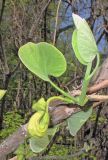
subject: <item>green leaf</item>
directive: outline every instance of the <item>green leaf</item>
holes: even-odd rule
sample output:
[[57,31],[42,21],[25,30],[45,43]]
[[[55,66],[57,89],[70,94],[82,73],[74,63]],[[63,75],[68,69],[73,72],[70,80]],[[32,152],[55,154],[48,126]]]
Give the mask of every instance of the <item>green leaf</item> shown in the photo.
[[46,81],[49,81],[49,76],[59,77],[60,76],[65,72],[66,68],[66,61],[62,53],[56,48],[52,45],[45,42],[41,42],[37,44],[35,44],[31,42],[28,43],[22,46],[19,50],[19,56],[21,60],[28,69],[32,72],[38,76],[42,79]]
[[30,138],[29,142],[30,140],[30,147],[33,152],[38,153],[46,149],[46,148],[55,134],[57,131],[58,127],[53,127],[55,128],[50,128],[47,130],[47,134],[41,138],[35,137]]
[[92,113],[92,106],[91,108],[86,111],[87,112],[82,111],[75,114],[70,117],[67,121],[68,121],[68,125],[70,133],[72,136],[75,136],[80,129],[88,119]]
[[6,92],[6,90],[0,90],[0,99],[2,99],[2,98]]
[[[98,50],[94,37],[90,28],[85,20],[86,19],[84,19],[79,16],[75,14],[73,14],[73,19],[76,27],[76,31],[74,32],[78,32],[73,34],[75,34],[73,38],[72,36],[72,44],[76,44],[77,45],[73,45],[73,48],[75,52],[75,54],[79,61],[83,64],[82,62],[85,61],[87,63],[88,63],[92,62],[95,57],[98,53]],[[79,60],[82,59],[81,61]]]
[[33,152],[38,153],[42,151],[46,148],[49,143],[49,140],[47,135],[43,136],[45,137],[40,138],[36,137],[32,137],[30,140],[30,148],[31,148]]
[[77,58],[81,64],[82,63],[83,65],[87,65],[89,63],[86,63],[80,55],[78,48],[77,41],[77,30],[75,29],[72,36],[72,43],[73,49]]

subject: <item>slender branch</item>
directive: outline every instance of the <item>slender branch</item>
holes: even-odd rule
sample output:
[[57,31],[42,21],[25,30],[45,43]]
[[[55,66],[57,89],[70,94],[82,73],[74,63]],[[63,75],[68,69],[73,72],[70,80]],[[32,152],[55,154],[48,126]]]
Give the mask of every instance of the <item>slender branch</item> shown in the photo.
[[2,0],[2,4],[0,16],[0,25],[1,25],[3,14],[5,6],[5,1],[7,0]]
[[91,101],[102,101],[105,102],[103,101],[108,101],[108,95],[87,95],[88,99]]
[[92,138],[95,138],[98,125],[98,123],[100,115],[102,109],[102,105],[100,105],[98,109],[97,115],[96,118],[94,127],[92,135]]
[[104,88],[108,87],[108,80],[105,80],[103,81],[98,84],[93,85],[93,86],[88,88],[88,92],[89,94],[94,93]]
[[55,28],[53,41],[53,45],[55,45],[56,39],[57,26],[58,20],[59,8],[60,8],[61,0],[59,0],[57,8],[56,17],[55,24]]
[[[107,101],[108,101],[108,95],[102,95],[90,94],[92,95],[87,95],[88,100],[91,101],[95,101],[93,102],[98,101],[104,101],[102,102]],[[80,90],[76,90],[76,92],[75,90],[73,94],[73,91],[71,95],[74,96],[72,95],[77,96],[81,95],[81,91]]]
[[50,4],[51,0],[48,0],[48,1],[42,10],[37,20],[36,18],[30,30],[28,37],[31,39],[34,33],[36,27],[36,23],[37,25],[39,23],[44,12],[48,6]]

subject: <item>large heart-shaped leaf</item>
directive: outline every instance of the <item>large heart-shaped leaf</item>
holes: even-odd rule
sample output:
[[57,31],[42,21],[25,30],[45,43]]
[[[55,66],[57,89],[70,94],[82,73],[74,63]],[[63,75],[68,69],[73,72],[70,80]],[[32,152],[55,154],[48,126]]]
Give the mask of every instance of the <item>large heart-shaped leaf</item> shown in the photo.
[[30,140],[30,147],[33,152],[38,153],[46,149],[47,146],[50,142],[53,137],[57,131],[58,127],[53,127],[55,128],[49,128],[47,131],[46,135],[40,138],[38,137],[34,137],[30,138],[29,142]]
[[[72,40],[73,50],[74,49],[76,56],[81,63],[83,64],[84,64],[84,63],[82,63],[82,59],[85,63],[86,62],[85,64],[86,66],[86,63],[88,63],[92,62],[96,55],[97,55],[98,51],[98,50],[94,37],[90,28],[85,20],[86,19],[84,19],[79,16],[75,14],[73,14],[73,19],[76,27],[76,31],[74,31],[78,33],[74,33],[74,37],[73,35]],[[75,45],[73,45],[73,44],[77,44]]]
[[91,108],[86,111],[87,112],[82,111],[75,114],[70,117],[67,121],[68,121],[68,125],[70,133],[72,136],[75,136],[80,129],[83,125],[88,119],[92,113],[92,106]]
[[66,61],[63,55],[57,48],[52,45],[45,42],[40,42],[42,43],[35,44],[31,42],[28,43],[22,46],[19,50],[19,56],[21,60],[28,69],[32,72],[38,76],[42,79],[46,81],[49,81],[49,77],[47,76],[51,76],[58,77],[60,76],[65,72],[66,68]]
[[6,92],[6,90],[0,90],[0,99],[2,99],[2,98]]

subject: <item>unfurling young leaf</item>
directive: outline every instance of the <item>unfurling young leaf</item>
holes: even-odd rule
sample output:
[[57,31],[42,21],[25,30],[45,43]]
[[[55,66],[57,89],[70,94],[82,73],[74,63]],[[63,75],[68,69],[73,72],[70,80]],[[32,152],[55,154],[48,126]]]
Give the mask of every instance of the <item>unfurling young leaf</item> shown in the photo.
[[32,115],[28,123],[28,131],[31,137],[32,136],[38,137],[42,137],[46,134],[48,127],[49,123],[49,119],[48,106],[44,99],[45,98],[41,98],[38,102],[33,105],[33,109],[36,111],[38,111]]
[[80,62],[81,63],[85,65],[87,65],[87,64],[92,62],[97,54],[98,54],[98,50],[94,37],[90,28],[85,20],[86,19],[84,19],[79,16],[75,14],[73,14],[73,18],[76,28],[74,31],[74,36],[72,36],[72,43],[74,51],[76,56]]
[[45,111],[47,106],[47,103],[44,98],[39,99],[38,101],[33,103],[32,108],[34,111]]

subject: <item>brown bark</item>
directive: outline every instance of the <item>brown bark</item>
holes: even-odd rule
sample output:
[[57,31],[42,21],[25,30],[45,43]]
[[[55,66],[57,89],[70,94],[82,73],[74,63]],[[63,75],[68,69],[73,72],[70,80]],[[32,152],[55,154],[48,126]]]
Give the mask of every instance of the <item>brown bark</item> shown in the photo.
[[5,140],[0,146],[0,160],[2,160],[2,158],[5,158],[3,157],[14,151],[19,145],[20,144],[24,142],[24,140],[27,136],[27,125],[24,125],[22,126],[14,133]]

